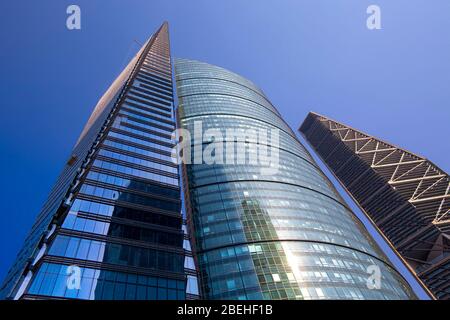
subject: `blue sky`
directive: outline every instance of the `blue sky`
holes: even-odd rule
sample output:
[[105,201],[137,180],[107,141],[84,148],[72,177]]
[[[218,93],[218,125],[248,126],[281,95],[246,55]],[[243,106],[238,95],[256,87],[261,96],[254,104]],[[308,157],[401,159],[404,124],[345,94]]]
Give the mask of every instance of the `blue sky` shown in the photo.
[[[0,280],[12,262],[97,100],[138,49],[136,42],[143,43],[164,20],[169,20],[173,55],[200,60],[225,67],[250,79],[262,88],[293,129],[297,129],[309,110],[313,110],[429,158],[444,170],[449,171],[450,103],[450,37],[450,2],[446,0],[370,0],[297,0],[293,1],[229,0],[216,1],[80,0],[51,0],[31,1],[1,1],[0,38],[0,86],[2,121],[0,128],[1,171],[0,232]],[[81,6],[82,30],[66,30],[66,8],[70,3]],[[382,30],[367,30],[366,25],[366,9],[372,3],[381,7]]]

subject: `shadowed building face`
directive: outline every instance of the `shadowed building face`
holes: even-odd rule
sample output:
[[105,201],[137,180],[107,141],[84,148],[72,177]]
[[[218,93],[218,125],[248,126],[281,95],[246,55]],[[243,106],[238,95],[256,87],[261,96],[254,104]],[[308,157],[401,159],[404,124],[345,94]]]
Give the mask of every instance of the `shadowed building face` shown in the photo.
[[450,299],[450,178],[445,172],[426,159],[338,122],[311,112],[300,127],[300,131],[348,192],[410,267],[438,299]]

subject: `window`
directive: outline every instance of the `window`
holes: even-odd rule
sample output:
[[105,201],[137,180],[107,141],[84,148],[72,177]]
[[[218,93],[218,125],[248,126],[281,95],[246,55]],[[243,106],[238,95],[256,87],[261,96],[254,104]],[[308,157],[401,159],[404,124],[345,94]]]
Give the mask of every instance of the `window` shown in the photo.
[[272,274],[273,281],[276,282],[280,282],[281,280],[279,274]]

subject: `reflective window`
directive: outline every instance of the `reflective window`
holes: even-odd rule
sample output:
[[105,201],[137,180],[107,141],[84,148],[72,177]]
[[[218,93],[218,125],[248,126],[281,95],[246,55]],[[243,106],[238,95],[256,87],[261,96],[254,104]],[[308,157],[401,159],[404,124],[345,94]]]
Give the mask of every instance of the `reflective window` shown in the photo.
[[82,239],[82,238],[58,235],[52,244],[49,251],[50,255],[60,256],[82,260],[89,260],[114,264],[156,269],[167,271],[179,272],[183,272],[183,262],[184,258],[182,254],[163,251],[126,245],[93,240]]
[[43,263],[36,274],[28,291],[29,294],[37,294],[47,296],[82,299],[101,300],[168,300],[185,299],[185,280],[179,280],[160,278],[149,276],[88,268],[79,267],[80,275],[79,287],[73,280],[75,274],[72,267],[53,263]]
[[125,166],[110,162],[96,159],[93,164],[96,167],[121,173],[133,176],[140,178],[147,179],[176,186],[178,186],[178,179],[173,178],[154,173]]

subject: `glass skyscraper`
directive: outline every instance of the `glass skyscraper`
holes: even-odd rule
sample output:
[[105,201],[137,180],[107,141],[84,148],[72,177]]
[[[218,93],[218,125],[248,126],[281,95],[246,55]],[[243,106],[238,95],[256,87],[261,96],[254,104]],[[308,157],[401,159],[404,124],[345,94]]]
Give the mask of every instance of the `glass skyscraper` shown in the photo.
[[134,299],[138,300],[161,299],[189,299],[198,297],[198,287],[189,244],[183,226],[178,168],[171,159],[171,152],[174,142],[170,136],[175,127],[173,101],[172,71],[167,22],[161,27],[145,44],[98,102],[75,147],[16,260],[1,288],[1,297],[12,299],[73,298],[82,299]]
[[[188,221],[193,237],[193,250],[199,270],[201,293],[205,299],[415,299],[409,286],[374,242],[366,230],[348,207],[262,91],[250,81],[234,73],[213,65],[196,61],[175,59],[176,86],[179,105],[177,114],[180,127],[194,133],[191,142],[193,150],[205,151],[213,140],[209,139],[202,140],[202,133],[195,133],[195,127],[201,125],[202,130],[217,129],[229,143],[226,129],[241,132],[248,130],[268,130],[279,133],[279,142],[274,150],[279,154],[278,169],[275,174],[262,174],[261,164],[195,163],[195,155],[191,154],[194,164],[183,164],[183,173]],[[381,277],[380,286],[375,288],[367,284],[371,268],[379,268]],[[245,159],[249,161],[254,145],[263,142],[246,137]],[[271,139],[268,144],[275,145]]]
[[[219,163],[182,164],[182,180],[172,152],[175,144],[172,133],[176,127],[168,26],[166,22],[145,44],[98,102],[23,246],[0,289],[0,299],[129,299],[144,300],[167,299],[371,299],[415,299],[409,285],[393,267],[327,179],[263,92],[250,81],[225,69],[196,61],[176,59],[175,68],[178,101],[177,126],[193,133],[192,149],[202,152],[210,147],[211,141],[196,133],[196,125],[226,134],[227,130],[245,134],[252,130],[268,133],[267,140],[245,136],[243,149],[237,149],[237,164]],[[267,147],[274,163],[248,162],[262,150],[261,146]],[[379,286],[373,287],[371,271],[379,269]],[[187,216],[182,215],[181,184],[182,184]]]

